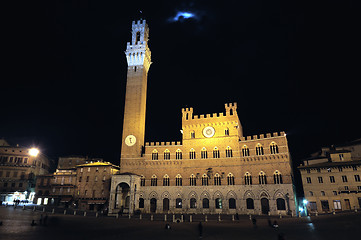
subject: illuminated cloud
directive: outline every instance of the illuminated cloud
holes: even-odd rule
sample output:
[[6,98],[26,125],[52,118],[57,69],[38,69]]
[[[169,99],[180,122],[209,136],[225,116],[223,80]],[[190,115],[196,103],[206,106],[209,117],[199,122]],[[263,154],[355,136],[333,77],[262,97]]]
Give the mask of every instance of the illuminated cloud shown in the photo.
[[172,22],[182,21],[182,20],[186,19],[190,19],[190,18],[194,19],[198,19],[197,18],[196,14],[192,13],[193,12],[183,11],[178,11],[175,16],[170,18],[169,20]]

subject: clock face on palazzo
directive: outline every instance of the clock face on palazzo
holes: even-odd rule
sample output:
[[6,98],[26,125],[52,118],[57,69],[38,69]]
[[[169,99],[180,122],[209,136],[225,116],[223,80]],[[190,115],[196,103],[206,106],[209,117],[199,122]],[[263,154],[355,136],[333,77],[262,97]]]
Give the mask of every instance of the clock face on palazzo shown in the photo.
[[125,139],[125,144],[128,146],[133,146],[136,142],[136,137],[133,135],[128,135]]
[[207,128],[206,126],[203,130],[203,135],[208,138],[213,137],[215,133],[215,129],[213,127],[209,126]]

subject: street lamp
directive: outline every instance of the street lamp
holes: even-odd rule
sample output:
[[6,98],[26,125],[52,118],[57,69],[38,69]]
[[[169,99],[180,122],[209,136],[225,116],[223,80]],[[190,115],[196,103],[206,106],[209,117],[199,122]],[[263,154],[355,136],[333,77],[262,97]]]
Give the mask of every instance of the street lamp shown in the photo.
[[308,215],[307,208],[308,201],[305,199],[304,198],[303,203],[306,216]]
[[30,151],[29,152],[30,156],[36,157],[39,153],[40,151],[36,148],[32,148],[28,150]]

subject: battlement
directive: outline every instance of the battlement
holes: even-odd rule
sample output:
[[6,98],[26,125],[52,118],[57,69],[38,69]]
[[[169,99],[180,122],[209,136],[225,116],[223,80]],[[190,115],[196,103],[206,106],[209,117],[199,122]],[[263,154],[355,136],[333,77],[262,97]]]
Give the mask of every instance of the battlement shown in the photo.
[[145,146],[170,146],[181,145],[181,142],[179,141],[174,141],[170,142],[147,142],[146,141]]
[[257,140],[262,139],[275,137],[279,137],[286,136],[286,133],[283,131],[279,132],[269,133],[264,134],[249,136],[242,137],[241,136],[240,141],[244,141]]
[[225,106],[226,113],[224,114],[223,112],[219,113],[205,114],[197,115],[193,115],[193,108],[182,108],[182,116],[183,120],[205,119],[208,118],[217,118],[227,116],[237,116],[237,103],[235,102],[233,103],[226,103]]
[[136,21],[132,21],[132,29],[140,26],[144,27],[146,24],[146,20],[138,20]]

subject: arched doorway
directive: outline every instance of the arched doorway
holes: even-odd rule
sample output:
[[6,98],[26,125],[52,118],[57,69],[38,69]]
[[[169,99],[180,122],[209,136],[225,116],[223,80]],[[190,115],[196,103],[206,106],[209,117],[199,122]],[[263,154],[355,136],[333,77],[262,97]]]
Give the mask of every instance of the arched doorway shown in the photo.
[[268,214],[269,210],[269,200],[266,198],[262,198],[261,201],[261,206],[262,214]]
[[154,213],[155,211],[156,213],[157,205],[157,200],[155,198],[151,198],[153,199],[150,199],[150,211]]
[[116,188],[115,199],[115,208],[117,209],[121,209],[122,212],[125,208],[126,209],[128,210],[130,206],[130,188],[128,184],[123,182],[123,183],[118,184]]
[[168,198],[164,198],[163,201],[163,211],[169,211],[169,199]]

